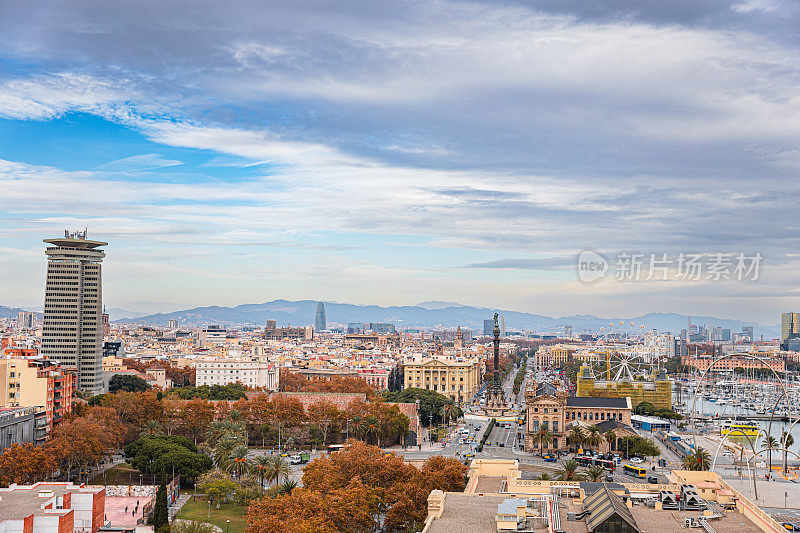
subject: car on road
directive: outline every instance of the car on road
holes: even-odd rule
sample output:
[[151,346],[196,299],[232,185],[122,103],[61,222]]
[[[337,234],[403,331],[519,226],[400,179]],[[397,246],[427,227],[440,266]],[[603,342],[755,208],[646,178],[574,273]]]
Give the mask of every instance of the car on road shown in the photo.
[[640,464],[644,462],[644,461],[642,458],[638,457],[633,457],[629,459],[632,464]]
[[658,484],[659,482],[658,478],[655,476],[648,476],[647,478],[647,482],[651,484]]
[[546,462],[556,462],[557,460],[557,455],[547,454],[543,456],[543,457]]
[[302,461],[300,455],[293,455],[289,457],[289,463],[293,465],[297,464],[301,464]]
[[497,446],[500,447],[505,447],[505,446],[504,442],[499,442]]

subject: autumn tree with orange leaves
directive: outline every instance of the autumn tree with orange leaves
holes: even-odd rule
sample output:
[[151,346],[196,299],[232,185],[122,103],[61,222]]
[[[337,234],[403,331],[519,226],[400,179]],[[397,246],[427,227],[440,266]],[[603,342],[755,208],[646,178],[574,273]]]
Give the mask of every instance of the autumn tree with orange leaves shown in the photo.
[[317,459],[307,466],[303,478],[303,487],[276,498],[267,497],[253,502],[248,511],[247,533],[267,533],[312,531],[326,533],[340,532],[351,533],[370,532],[382,521],[386,531],[418,531],[422,527],[426,515],[427,497],[431,490],[460,491],[465,487],[466,467],[460,462],[453,459],[439,457],[428,459],[420,470],[405,464],[400,457],[385,454],[380,448],[351,440],[347,448],[326,458]]
[[281,369],[279,382],[281,391],[286,392],[325,392],[348,393],[366,393],[368,398],[372,398],[376,392],[374,388],[367,383],[364,379],[354,376],[338,376],[319,378],[311,378],[295,373],[291,372],[286,369]]
[[79,467],[82,472],[87,465],[98,463],[103,457],[116,451],[122,445],[125,429],[114,410],[106,407],[94,407],[83,417],[67,420],[56,426],[52,432],[50,446],[57,447],[68,472],[75,467]]
[[15,444],[5,450],[0,456],[0,486],[7,486],[12,483],[23,484],[31,484],[46,478],[57,469],[60,455],[58,448],[50,444],[43,446],[36,446],[30,442],[23,444]]

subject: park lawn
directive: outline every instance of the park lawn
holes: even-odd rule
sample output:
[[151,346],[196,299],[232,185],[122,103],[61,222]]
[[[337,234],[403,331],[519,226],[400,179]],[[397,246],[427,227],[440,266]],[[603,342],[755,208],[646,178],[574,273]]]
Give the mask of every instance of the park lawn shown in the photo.
[[[198,496],[196,501],[189,500],[183,507],[178,518],[202,522],[207,522],[218,526],[222,529],[222,533],[244,533],[246,525],[245,515],[248,508],[238,505],[234,509],[234,504],[230,503],[221,504],[219,509],[216,508],[216,503],[211,503],[209,519],[209,507],[207,499],[203,496]],[[229,532],[226,531],[226,520],[230,520],[230,527]]]

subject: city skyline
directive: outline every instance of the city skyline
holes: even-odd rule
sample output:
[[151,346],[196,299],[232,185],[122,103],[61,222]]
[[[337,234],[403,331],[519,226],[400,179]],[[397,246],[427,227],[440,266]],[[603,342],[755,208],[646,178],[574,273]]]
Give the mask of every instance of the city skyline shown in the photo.
[[[795,206],[800,118],[796,3],[734,1],[669,5],[602,3],[414,3],[404,6],[341,4],[334,8],[273,5],[222,11],[213,3],[189,12],[144,1],[134,9],[85,1],[50,7],[42,17],[26,6],[10,4],[0,7],[0,188],[0,305],[32,308],[43,305],[40,239],[68,228],[86,228],[115,251],[106,261],[105,300],[110,307],[146,312],[287,298],[395,306],[438,299],[545,314],[637,315],[657,311],[724,316],[774,325],[779,313],[800,307],[800,239]],[[590,250],[612,261],[621,255],[727,254],[763,257],[758,280],[734,281],[660,279],[579,281],[577,257]]]

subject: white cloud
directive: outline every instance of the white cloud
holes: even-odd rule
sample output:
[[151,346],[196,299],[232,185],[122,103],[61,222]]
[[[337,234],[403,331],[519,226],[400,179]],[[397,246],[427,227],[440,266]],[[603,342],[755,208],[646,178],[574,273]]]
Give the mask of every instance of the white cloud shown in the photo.
[[119,159],[100,166],[104,171],[111,171],[130,172],[156,169],[180,165],[184,162],[177,160],[173,160],[167,159],[157,154],[142,154]]
[[94,77],[66,72],[54,75],[38,76],[28,79],[16,79],[0,84],[0,118],[31,120],[45,120],[54,118],[70,111],[99,112],[106,106],[121,99],[123,93],[117,87],[118,83],[125,85],[124,80],[109,82]]

